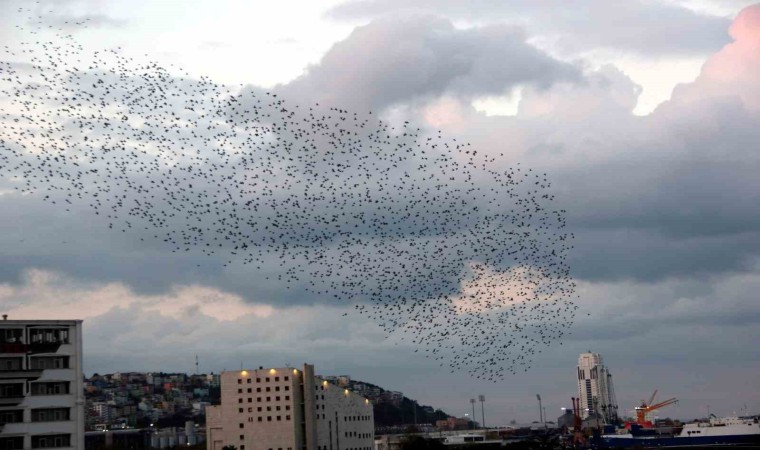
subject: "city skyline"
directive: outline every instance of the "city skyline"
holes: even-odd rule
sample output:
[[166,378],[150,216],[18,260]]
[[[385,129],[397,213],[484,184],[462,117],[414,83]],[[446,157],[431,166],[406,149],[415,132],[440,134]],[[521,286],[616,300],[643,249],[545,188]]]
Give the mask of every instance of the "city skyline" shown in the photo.
[[[218,372],[244,366],[278,367],[309,360],[326,373],[345,373],[460,416],[469,411],[469,399],[485,394],[488,424],[538,420],[534,396],[540,393],[552,421],[577,393],[576,358],[587,351],[601,354],[614,377],[620,416],[625,416],[655,389],[681,401],[664,414],[686,419],[734,412],[760,410],[759,350],[760,220],[757,215],[760,126],[760,5],[745,1],[673,0],[628,3],[628,9],[593,0],[578,9],[550,8],[522,0],[505,6],[481,0],[464,9],[454,2],[376,0],[357,2],[327,1],[300,4],[297,18],[290,3],[257,8],[238,2],[129,2],[66,0],[51,14],[47,0],[30,7],[43,24],[63,27],[89,50],[120,46],[123,53],[139,61],[156,60],[178,75],[179,68],[245,89],[268,90],[299,105],[319,103],[377,115],[393,125],[409,121],[463,142],[496,159],[495,167],[523,167],[547,173],[558,204],[567,211],[567,227],[576,236],[570,262],[580,312],[569,334],[534,357],[531,369],[494,384],[442,369],[434,360],[420,358],[410,342],[386,336],[373,321],[350,314],[352,306],[292,293],[248,266],[206,264],[198,254],[174,254],[154,243],[109,230],[105,220],[79,210],[52,209],[38,197],[18,195],[11,180],[0,179],[0,249],[0,311],[13,319],[83,319],[85,372],[152,371],[193,371],[199,354],[201,371]],[[29,2],[0,1],[0,39],[16,52],[28,37],[14,25],[30,26],[17,11]],[[89,18],[87,30],[74,23]]]

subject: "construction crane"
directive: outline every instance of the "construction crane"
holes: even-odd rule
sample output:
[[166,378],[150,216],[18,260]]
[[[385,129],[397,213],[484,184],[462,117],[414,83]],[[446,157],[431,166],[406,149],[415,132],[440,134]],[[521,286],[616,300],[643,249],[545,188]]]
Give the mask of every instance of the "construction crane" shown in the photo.
[[649,402],[642,402],[641,406],[635,407],[636,419],[636,423],[641,426],[647,428],[654,427],[651,421],[646,419],[648,414],[654,411],[675,403],[678,401],[675,397],[655,404],[654,401],[658,392],[656,389],[650,398]]

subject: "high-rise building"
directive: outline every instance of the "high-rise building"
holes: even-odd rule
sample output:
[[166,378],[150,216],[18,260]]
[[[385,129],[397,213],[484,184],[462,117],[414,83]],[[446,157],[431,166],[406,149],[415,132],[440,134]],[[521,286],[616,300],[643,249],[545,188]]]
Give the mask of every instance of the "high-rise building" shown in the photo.
[[230,444],[240,450],[372,450],[374,441],[374,421],[372,404],[361,396],[327,381],[315,377],[313,365],[305,364],[302,370],[291,368],[278,368],[225,372],[221,374],[221,405],[206,407],[207,435],[207,450],[221,450]]
[[82,321],[50,320],[9,320],[5,317],[0,322],[0,449],[7,450],[39,449],[48,448],[83,450],[85,417],[82,363]]
[[616,422],[618,416],[617,405],[611,375],[608,370],[603,364],[603,360],[600,354],[588,352],[580,354],[577,368],[578,392],[582,417],[587,418],[593,414],[608,423]]

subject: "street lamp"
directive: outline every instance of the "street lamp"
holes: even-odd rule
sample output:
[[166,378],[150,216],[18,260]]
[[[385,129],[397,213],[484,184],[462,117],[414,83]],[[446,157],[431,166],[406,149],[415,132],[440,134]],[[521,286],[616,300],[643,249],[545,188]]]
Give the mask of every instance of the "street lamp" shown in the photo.
[[474,421],[475,415],[475,405],[476,401],[473,397],[470,401],[472,408],[472,413],[473,429],[475,429],[475,419]]
[[482,417],[482,421],[481,425],[484,429],[486,428],[484,414],[484,406],[485,396],[481,394],[480,396],[479,394],[479,400],[481,403]]
[[543,414],[542,401],[541,396],[538,394],[536,394],[536,397],[538,401],[539,405],[539,410],[540,420],[543,425],[544,422]]

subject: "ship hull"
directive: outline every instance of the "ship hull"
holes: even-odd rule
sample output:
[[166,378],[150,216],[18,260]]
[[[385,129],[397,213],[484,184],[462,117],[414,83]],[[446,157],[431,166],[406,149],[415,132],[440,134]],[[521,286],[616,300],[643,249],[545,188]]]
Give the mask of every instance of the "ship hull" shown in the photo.
[[756,434],[749,434],[745,435],[728,435],[720,436],[660,437],[645,438],[629,437],[602,437],[605,447],[610,449],[619,448],[631,448],[635,447],[646,448],[666,448],[689,447],[726,446],[741,446],[760,445],[760,435]]

